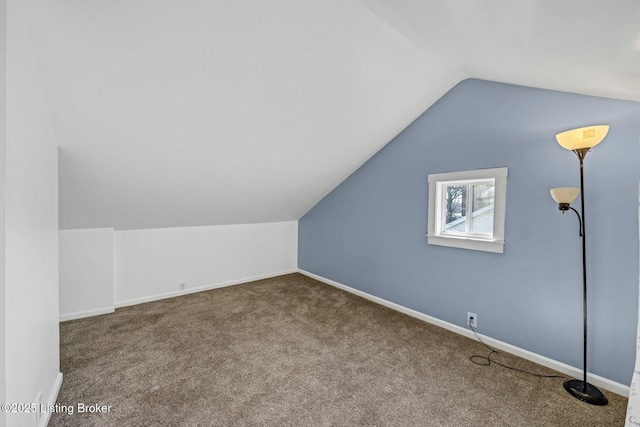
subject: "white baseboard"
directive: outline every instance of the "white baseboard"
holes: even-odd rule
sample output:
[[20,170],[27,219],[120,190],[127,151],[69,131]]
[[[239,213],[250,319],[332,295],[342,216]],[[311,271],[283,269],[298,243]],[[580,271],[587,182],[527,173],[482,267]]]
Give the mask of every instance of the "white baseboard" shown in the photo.
[[115,311],[114,305],[109,307],[105,307],[100,309],[89,310],[80,312],[69,313],[60,315],[59,320],[60,322],[82,318],[111,313]]
[[[45,403],[49,405],[49,407],[54,406],[57,400],[58,395],[62,385],[63,379],[63,375],[60,371],[57,376],[47,401]],[[48,424],[51,416],[51,412],[47,411],[42,413],[38,427],[46,427]]]
[[[302,274],[324,283],[346,291],[397,311],[434,325],[441,327],[469,338],[475,339],[474,333],[469,329],[447,322],[378,297],[306,271],[298,268],[298,272]],[[532,352],[481,334],[478,334],[485,343],[492,347],[515,355],[563,373],[575,378],[582,378],[583,370]],[[626,397],[628,397],[630,392],[630,387],[603,377],[588,372],[589,382],[596,386]]]
[[241,284],[254,281],[261,280],[298,272],[297,268],[288,270],[250,277],[230,281],[207,285],[195,288],[191,288],[184,291],[174,291],[118,302],[115,304],[115,308],[119,308],[129,306],[180,296],[188,294]]

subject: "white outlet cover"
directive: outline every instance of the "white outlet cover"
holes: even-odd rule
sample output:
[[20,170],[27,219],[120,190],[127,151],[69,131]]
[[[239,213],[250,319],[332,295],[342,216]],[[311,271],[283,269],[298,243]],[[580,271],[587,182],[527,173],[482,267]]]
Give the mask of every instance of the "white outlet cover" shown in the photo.
[[467,325],[473,327],[473,328],[477,328],[477,324],[478,320],[477,314],[469,312],[467,314]]

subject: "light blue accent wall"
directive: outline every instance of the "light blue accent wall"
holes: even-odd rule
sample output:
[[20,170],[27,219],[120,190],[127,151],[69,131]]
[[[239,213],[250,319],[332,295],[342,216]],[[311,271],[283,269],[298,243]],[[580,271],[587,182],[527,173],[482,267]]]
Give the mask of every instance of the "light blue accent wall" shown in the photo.
[[[549,188],[563,186],[579,187],[579,163],[576,156],[558,145],[554,136],[561,131],[596,124],[610,124],[609,136],[589,154],[585,161],[587,252],[589,291],[589,371],[624,384],[630,384],[635,358],[635,341],[638,312],[638,186],[640,167],[640,103],[577,95],[471,79],[462,81],[299,220],[299,268],[460,326],[466,326],[466,312],[477,313],[480,333],[582,369],[582,306],[581,243],[577,218],[572,212],[562,215],[550,196]],[[428,173],[508,166],[504,255],[428,245],[425,236],[427,227]]]

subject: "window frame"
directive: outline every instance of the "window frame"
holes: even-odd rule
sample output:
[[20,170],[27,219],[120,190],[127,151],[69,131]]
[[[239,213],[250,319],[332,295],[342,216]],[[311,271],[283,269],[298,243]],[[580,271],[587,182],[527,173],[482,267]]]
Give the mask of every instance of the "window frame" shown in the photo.
[[[452,247],[496,253],[504,253],[504,233],[506,198],[506,182],[508,174],[508,167],[440,173],[428,175],[428,221],[427,244]],[[474,234],[463,234],[443,233],[444,227],[444,207],[441,202],[441,189],[444,184],[480,182],[494,180],[494,203],[493,236],[489,238]]]

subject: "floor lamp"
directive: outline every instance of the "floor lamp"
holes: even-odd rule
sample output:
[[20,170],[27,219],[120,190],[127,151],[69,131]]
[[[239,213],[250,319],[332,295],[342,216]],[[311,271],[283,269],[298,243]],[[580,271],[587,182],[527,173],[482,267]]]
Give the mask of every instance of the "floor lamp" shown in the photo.
[[[550,191],[554,200],[559,204],[559,208],[563,213],[572,209],[578,217],[582,242],[583,304],[583,329],[584,333],[583,350],[583,380],[571,379],[564,382],[564,389],[578,399],[593,405],[606,405],[608,401],[605,395],[596,387],[587,382],[587,288],[585,230],[584,178],[583,165],[586,154],[604,139],[609,129],[607,125],[599,125],[570,130],[556,135],[556,139],[562,147],[575,153],[579,159],[580,167],[580,188],[555,188]],[[570,205],[576,198],[581,193],[581,213],[572,207]]]

